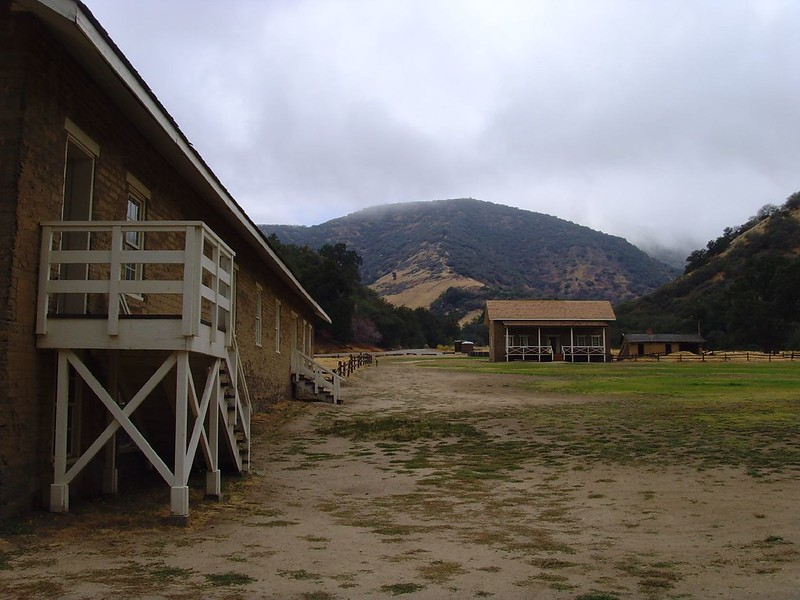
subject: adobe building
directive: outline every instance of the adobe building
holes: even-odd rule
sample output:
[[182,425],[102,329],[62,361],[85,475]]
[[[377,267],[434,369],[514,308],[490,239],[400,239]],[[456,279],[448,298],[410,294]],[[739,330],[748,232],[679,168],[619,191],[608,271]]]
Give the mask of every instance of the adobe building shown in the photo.
[[250,415],[269,402],[292,395],[292,382],[316,370],[312,357],[314,319],[331,320],[274,253],[263,236],[181,132],[176,123],[88,9],[76,0],[0,0],[0,193],[0,296],[0,370],[0,519],[42,504],[54,511],[68,511],[71,502],[86,495],[118,492],[120,482],[152,467],[170,487],[171,514],[178,519],[188,516],[188,479],[194,467],[205,471],[206,495],[220,496],[222,469],[237,472],[249,469]]

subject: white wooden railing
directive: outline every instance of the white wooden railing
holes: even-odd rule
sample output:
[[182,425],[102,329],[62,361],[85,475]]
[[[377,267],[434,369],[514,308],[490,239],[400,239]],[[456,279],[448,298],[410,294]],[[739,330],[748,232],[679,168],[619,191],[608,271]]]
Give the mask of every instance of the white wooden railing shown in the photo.
[[340,397],[341,377],[333,371],[319,364],[311,357],[298,350],[295,350],[292,362],[292,367],[293,375],[299,375],[304,377],[309,381],[313,382],[315,395],[321,390],[328,391],[333,397],[333,402],[337,405],[340,401]]
[[601,356],[605,357],[606,352],[604,346],[584,346],[573,345],[571,346],[562,346],[565,360],[569,359],[574,361],[575,359],[584,357],[588,360],[590,360],[592,356]]
[[510,345],[506,347],[506,353],[507,357],[522,357],[523,359],[528,356],[545,356],[552,357],[553,352],[551,346],[541,346],[519,345]]
[[[131,304],[127,299],[171,295],[180,299],[176,301],[150,299],[140,314],[153,315],[171,315],[182,320],[182,336],[196,336],[204,319],[210,325],[212,338],[219,333],[225,336],[225,346],[231,346],[233,333],[232,306],[233,270],[235,253],[204,223],[195,221],[71,222],[43,222],[42,228],[36,334],[47,335],[48,320],[53,314],[66,312],[58,300],[71,296],[85,299],[93,295],[104,296],[108,336],[118,335],[120,314]],[[141,250],[125,246],[126,235],[143,241]],[[125,278],[131,264],[138,265],[135,278]],[[76,238],[84,248],[74,250]],[[67,239],[72,240],[70,244],[62,244]]]

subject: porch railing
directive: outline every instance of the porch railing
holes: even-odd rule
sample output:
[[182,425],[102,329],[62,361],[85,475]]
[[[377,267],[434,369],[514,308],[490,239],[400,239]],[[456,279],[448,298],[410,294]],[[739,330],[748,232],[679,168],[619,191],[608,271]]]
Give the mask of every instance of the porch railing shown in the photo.
[[[108,336],[118,336],[120,314],[163,315],[182,319],[181,332],[184,337],[197,336],[202,322],[210,326],[212,341],[219,334],[224,335],[226,347],[232,344],[233,326],[232,310],[234,253],[205,223],[194,221],[161,221],[87,222],[72,221],[68,222],[44,222],[42,228],[36,334],[47,335],[48,320],[55,315],[74,316],[99,312],[107,317]],[[72,298],[72,311],[67,307],[66,298]],[[140,301],[149,296],[158,296],[145,302]]]
[[506,353],[507,357],[520,357],[524,359],[528,356],[546,356],[551,357],[553,353],[551,346],[541,346],[519,345],[510,345],[506,347]]
[[586,360],[590,360],[594,356],[601,356],[605,357],[606,353],[605,347],[601,346],[582,346],[575,345],[571,346],[562,346],[562,348],[565,360],[574,360],[577,358],[586,358]]

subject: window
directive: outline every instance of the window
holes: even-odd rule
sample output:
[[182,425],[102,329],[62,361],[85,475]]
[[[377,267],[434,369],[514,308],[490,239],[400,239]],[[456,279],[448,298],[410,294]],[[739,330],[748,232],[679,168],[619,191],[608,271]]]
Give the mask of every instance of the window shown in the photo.
[[275,349],[276,353],[281,353],[281,344],[280,340],[281,330],[281,302],[276,297],[275,304],[276,302],[275,315]]
[[586,346],[586,336],[584,335],[579,335],[577,336],[576,337],[576,345],[579,346]]
[[600,335],[592,335],[591,338],[591,346],[596,347],[602,347],[602,339]]
[[256,295],[255,318],[255,345],[262,348],[262,286],[258,284],[256,285],[257,291]]
[[[65,152],[64,185],[62,211],[62,221],[91,221],[95,163],[100,151],[100,147],[71,121],[67,119],[65,125],[67,136]],[[85,314],[87,307],[87,294],[78,292],[68,292],[58,295],[58,313],[75,314]],[[63,233],[60,242],[60,250],[85,251],[90,249],[90,237],[88,232],[74,231]],[[89,262],[62,263],[58,277],[63,280],[89,280]]]
[[522,335],[518,336],[518,338],[519,343],[517,344],[520,346],[528,346],[529,344],[529,336],[527,335]]
[[[126,216],[126,222],[136,222],[145,220],[145,210],[146,200],[150,195],[149,190],[131,175],[128,174],[128,186]],[[123,239],[123,250],[136,251],[144,249],[144,232],[140,230],[126,230]],[[122,267],[122,280],[133,281],[143,279],[143,265],[139,263],[124,263]]]

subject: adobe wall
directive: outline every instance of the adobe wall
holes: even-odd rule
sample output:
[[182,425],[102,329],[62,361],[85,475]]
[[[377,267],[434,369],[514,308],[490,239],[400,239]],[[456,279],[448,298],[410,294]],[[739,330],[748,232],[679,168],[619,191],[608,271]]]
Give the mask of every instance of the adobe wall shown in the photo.
[[[238,267],[238,340],[250,391],[257,406],[290,395],[290,344],[293,311],[310,321],[314,317],[291,290],[270,273],[247,243],[240,239],[184,180],[159,156],[137,130],[35,19],[26,13],[9,12],[7,1],[0,0],[0,82],[4,90],[0,107],[0,189],[3,193],[0,209],[0,233],[10,242],[0,245],[0,288],[3,321],[0,342],[0,364],[7,385],[0,392],[0,517],[39,503],[51,480],[55,353],[35,349],[35,314],[41,221],[61,219],[66,140],[65,120],[69,118],[101,148],[95,166],[92,220],[125,220],[128,172],[149,188],[152,195],[146,206],[147,220],[203,220],[236,251]],[[260,348],[254,344],[256,282],[263,286],[262,320],[263,342]],[[275,351],[275,299],[282,301],[280,353]]]
[[492,362],[500,362],[505,361],[505,328],[501,321],[491,321],[489,327],[489,335],[490,353],[489,360]]

